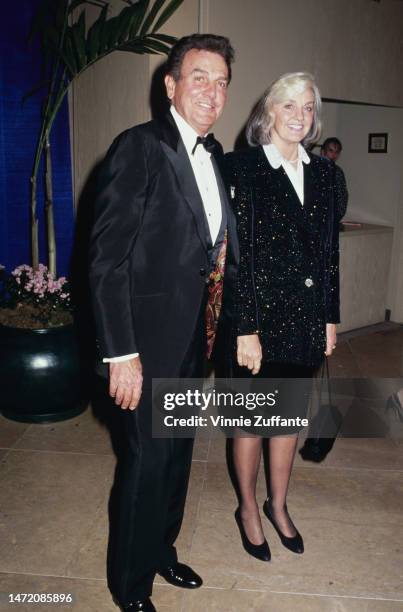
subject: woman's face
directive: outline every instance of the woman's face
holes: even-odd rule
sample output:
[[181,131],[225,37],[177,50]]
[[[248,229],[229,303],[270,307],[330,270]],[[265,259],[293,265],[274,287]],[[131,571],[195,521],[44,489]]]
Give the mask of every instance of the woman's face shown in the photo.
[[286,144],[293,144],[301,142],[309,132],[312,125],[314,114],[314,91],[310,88],[308,88],[300,94],[294,94],[289,98],[280,103],[273,105],[272,112],[275,118],[274,123],[271,129],[271,135],[274,141],[278,138]]

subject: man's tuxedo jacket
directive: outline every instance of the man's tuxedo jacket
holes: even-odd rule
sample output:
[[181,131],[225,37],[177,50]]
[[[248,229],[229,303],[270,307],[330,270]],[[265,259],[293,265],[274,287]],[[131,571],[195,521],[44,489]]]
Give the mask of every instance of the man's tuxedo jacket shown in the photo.
[[[120,134],[112,144],[100,169],[98,194],[95,205],[95,217],[90,252],[90,275],[100,357],[113,357],[139,352],[142,362],[145,376],[162,377],[177,376],[195,330],[209,274],[208,232],[203,205],[187,153],[172,116],[169,112],[164,118],[134,127]],[[230,316],[230,306],[239,255],[235,220],[227,200],[224,196],[227,215],[228,242],[225,275],[222,316],[224,320]]]

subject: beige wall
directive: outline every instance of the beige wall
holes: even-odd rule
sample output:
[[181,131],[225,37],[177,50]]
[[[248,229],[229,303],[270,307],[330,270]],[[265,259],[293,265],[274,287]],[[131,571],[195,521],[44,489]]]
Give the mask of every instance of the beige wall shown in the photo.
[[[401,170],[403,166],[403,109],[343,104],[339,108],[338,135],[342,142],[344,147],[340,160],[340,164],[344,169],[348,183],[350,194],[348,218],[369,223],[396,226],[401,184]],[[368,136],[370,132],[377,133],[388,133],[388,150],[386,154],[378,153],[368,153]]]
[[[198,31],[199,21],[199,0],[185,0],[180,8],[165,25],[163,31],[161,32],[177,36],[178,38]],[[164,60],[164,56],[151,56],[150,61],[150,74],[152,75],[157,66],[161,64]]]
[[[161,56],[137,55],[131,53],[115,52],[100,61],[86,71],[75,83],[70,97],[72,128],[72,145],[74,164],[74,185],[75,199],[77,203],[87,178],[94,166],[102,157],[116,135],[125,129],[150,119],[150,107],[149,103],[151,78],[157,65],[162,61]],[[197,31],[198,23],[198,0],[185,0],[185,2],[167,23],[163,32],[182,37],[190,31]],[[111,7],[116,12],[124,6],[121,0],[111,0]],[[98,14],[97,9],[87,9],[87,14]]]
[[[322,133],[320,141],[322,142],[328,137],[334,136],[338,136],[339,130],[339,109],[340,105],[338,103],[328,102],[323,102],[322,107]],[[320,151],[319,147],[314,149],[314,153],[319,153]]]
[[[397,221],[395,226],[391,266],[390,270],[388,287],[387,304],[391,311],[391,320],[397,322],[403,323],[403,180],[402,182],[399,195],[399,202],[397,214]],[[403,164],[399,173],[403,177]]]
[[[403,109],[351,104],[331,103],[325,102],[323,106],[323,129],[321,143],[327,136],[336,136],[342,141],[343,150],[338,162],[345,172],[350,196],[346,219],[396,227],[398,220],[398,210],[400,203],[400,192],[402,184],[403,152]],[[388,133],[388,150],[386,154],[368,153],[368,134],[373,133],[384,133]],[[315,147],[315,152],[319,154],[319,147]]]
[[[269,82],[285,71],[304,69],[314,72],[318,79],[323,97],[403,106],[403,57],[400,50],[401,26],[403,19],[403,3],[396,0],[384,0],[379,3],[363,0],[247,0],[186,0],[166,26],[165,31],[178,36],[197,31],[200,22],[202,29],[228,35],[232,41],[237,55],[227,108],[215,131],[227,150],[232,149],[236,136],[241,129],[255,101]],[[102,154],[115,135],[125,128],[149,118],[149,91],[150,81],[156,67],[161,61],[161,57],[139,56],[118,52],[101,61],[83,75],[73,88],[72,99],[74,167],[76,200],[90,168]],[[122,0],[112,0],[115,10],[123,6]]]
[[387,292],[393,236],[392,229],[373,226],[365,226],[361,229],[346,230],[340,234],[340,289],[341,321],[338,331],[346,331],[378,323],[384,321],[387,304]]
[[148,101],[149,75],[149,58],[121,52],[116,52],[88,69],[78,80],[73,89],[73,124],[74,178],[76,199],[80,193],[91,169],[104,153],[116,135],[130,126],[147,120],[149,116]]
[[[340,164],[344,170],[350,194],[349,205],[345,219],[394,227],[391,267],[386,296],[386,308],[391,309],[393,321],[403,321],[403,150],[401,145],[403,141],[403,109],[347,104],[325,103],[323,116],[324,122],[323,137],[334,135],[340,138],[343,144],[343,150],[340,160]],[[388,152],[384,154],[368,154],[368,134],[372,132],[388,132]]]
[[[230,151],[254,103],[269,82],[284,72],[303,69],[313,72],[317,77],[323,96],[328,98],[379,104],[403,106],[403,57],[401,53],[401,25],[403,21],[403,2],[396,0],[383,0],[379,3],[367,0],[226,0],[186,0],[166,26],[165,32],[178,36],[200,30],[229,35],[236,50],[236,62],[226,111],[214,130],[226,149]],[[341,111],[336,106],[328,105],[325,109],[325,136],[337,130],[345,145],[341,164],[346,171],[352,196],[351,214],[363,206],[378,221],[395,226],[391,277],[388,294],[394,320],[403,321],[403,194],[398,190],[403,169],[399,148],[402,141],[401,129],[398,125],[402,111],[393,109],[385,111],[385,121],[376,121],[370,110],[365,111],[365,126],[358,127],[358,111]],[[90,69],[75,85],[70,98],[72,122],[75,196],[78,200],[89,173],[116,135],[129,126],[150,119],[149,98],[151,78],[162,58],[121,53],[115,53]],[[367,131],[375,131],[375,122],[380,131],[391,131],[390,154],[387,159],[389,181],[385,184],[382,180],[383,160],[368,159],[365,140]],[[122,0],[112,0],[115,10],[122,7]],[[374,183],[369,186],[365,181],[366,175]]]
[[228,107],[216,131],[228,151],[233,147],[235,134],[244,123],[253,104],[270,82],[286,71],[307,70],[316,74],[323,97],[334,99],[403,106],[403,55],[401,51],[401,34],[403,19],[403,3],[396,0],[384,0],[379,3],[366,0],[242,0],[205,0],[208,22],[206,29],[229,36],[236,50],[236,62]]

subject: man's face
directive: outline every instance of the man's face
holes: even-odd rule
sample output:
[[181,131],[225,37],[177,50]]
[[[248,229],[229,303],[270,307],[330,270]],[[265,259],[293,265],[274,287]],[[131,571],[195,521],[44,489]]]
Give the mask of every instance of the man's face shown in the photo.
[[323,152],[323,155],[329,159],[335,162],[336,162],[340,155],[340,148],[336,145],[338,144],[330,143]]
[[221,115],[226,101],[228,81],[228,71],[226,63],[222,56],[213,52],[202,50],[192,49],[185,54],[182,63],[180,77],[177,82],[170,74],[165,77],[165,82],[168,96],[177,111],[200,136],[204,136]]

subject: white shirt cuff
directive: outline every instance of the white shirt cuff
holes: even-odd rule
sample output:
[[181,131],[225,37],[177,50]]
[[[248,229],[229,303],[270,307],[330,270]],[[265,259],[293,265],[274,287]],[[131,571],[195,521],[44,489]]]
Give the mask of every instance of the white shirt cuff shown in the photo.
[[119,356],[111,358],[103,358],[103,363],[117,363],[127,361],[131,359],[139,356],[139,353],[135,353],[126,355],[122,356]]

